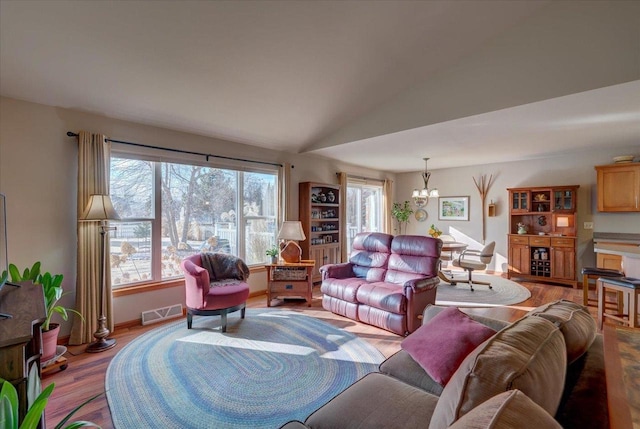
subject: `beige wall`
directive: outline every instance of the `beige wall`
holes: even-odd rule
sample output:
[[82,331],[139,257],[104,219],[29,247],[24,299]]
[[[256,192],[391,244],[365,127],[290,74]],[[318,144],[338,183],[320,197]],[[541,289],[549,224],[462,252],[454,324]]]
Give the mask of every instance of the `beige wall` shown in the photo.
[[[411,189],[423,186],[419,173],[392,175],[334,162],[311,156],[290,154],[143,125],[65,109],[41,105],[0,97],[0,191],[7,196],[9,255],[11,261],[21,267],[40,259],[48,271],[65,274],[64,287],[72,293],[64,298],[63,305],[72,306],[74,301],[76,254],[77,139],[66,137],[66,132],[84,130],[103,133],[115,139],[224,155],[291,164],[291,189],[287,196],[291,203],[287,219],[297,219],[298,181],[335,182],[335,172],[342,171],[370,177],[395,179],[396,201],[410,199]],[[412,219],[407,233],[425,234],[430,224],[434,223],[444,230],[455,229],[454,236],[479,248],[481,229],[479,197],[472,178],[492,174],[495,180],[488,195],[498,206],[497,217],[487,219],[487,241],[496,240],[498,257],[493,269],[504,270],[508,224],[507,187],[570,184],[580,184],[578,226],[589,220],[595,223],[595,232],[640,232],[640,214],[618,214],[598,213],[595,208],[595,165],[609,163],[612,157],[623,152],[610,153],[605,150],[546,159],[441,170],[434,170],[430,184],[437,187],[443,196],[470,195],[471,220],[467,222],[442,222],[437,220],[437,200],[429,203],[427,221],[420,223]],[[115,323],[121,323],[137,319],[143,311],[184,301],[182,287],[116,298]],[[578,266],[594,264],[595,260],[591,243],[592,231],[579,228]],[[253,291],[264,289],[266,280],[263,273],[249,279]],[[627,152],[639,155],[637,147],[631,147]],[[63,333],[68,332],[70,325],[64,324]]]
[[[273,162],[291,164],[291,188],[286,197],[291,203],[287,219],[297,219],[298,182],[309,181],[336,183],[335,173],[339,171],[376,178],[394,177],[392,175],[360,168],[314,156],[291,154],[220,140],[112,119],[97,115],[5,98],[0,98],[0,192],[7,196],[7,217],[10,261],[21,267],[39,260],[47,271],[64,274],[64,289],[73,292],[63,298],[63,305],[73,306],[76,274],[77,139],[67,137],[66,132],[83,130],[105,134],[114,139],[214,154]],[[139,319],[142,311],[184,302],[184,293],[181,287],[115,298],[115,324]],[[266,289],[265,273],[258,273],[250,278],[250,285],[253,292]],[[63,325],[63,334],[69,332],[69,323]]]
[[[407,229],[409,233],[425,234],[432,222],[446,233],[451,233],[456,239],[469,243],[472,248],[481,248],[482,229],[481,206],[480,197],[473,180],[478,180],[482,174],[488,179],[491,174],[494,180],[487,196],[487,204],[492,200],[497,206],[497,215],[493,217],[486,217],[486,242],[496,241],[496,255],[490,269],[505,272],[506,266],[508,221],[508,195],[507,188],[533,186],[579,185],[578,196],[578,247],[577,251],[578,269],[595,264],[592,240],[594,231],[603,232],[640,233],[640,213],[598,213],[596,206],[596,178],[595,165],[611,164],[613,156],[624,154],[640,155],[638,145],[613,153],[607,150],[594,151],[551,158],[439,170],[433,170],[429,184],[433,187],[437,187],[441,196],[470,196],[470,221],[438,221],[437,200],[430,201],[427,207],[428,218],[423,223],[412,219]],[[424,187],[419,173],[397,174],[396,183],[397,200],[409,199],[412,189]],[[583,222],[594,222],[594,230],[584,230]]]

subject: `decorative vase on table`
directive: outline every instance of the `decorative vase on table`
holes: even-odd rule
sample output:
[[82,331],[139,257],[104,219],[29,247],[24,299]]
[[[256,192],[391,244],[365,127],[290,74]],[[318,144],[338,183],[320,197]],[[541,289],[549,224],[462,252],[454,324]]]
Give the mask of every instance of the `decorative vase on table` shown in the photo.
[[522,235],[523,234],[527,234],[527,232],[526,227],[519,227],[517,233]]

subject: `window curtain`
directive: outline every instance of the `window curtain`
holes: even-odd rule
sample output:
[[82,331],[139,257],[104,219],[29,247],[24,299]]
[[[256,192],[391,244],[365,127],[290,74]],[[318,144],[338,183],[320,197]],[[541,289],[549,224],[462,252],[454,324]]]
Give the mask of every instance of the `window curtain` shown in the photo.
[[284,163],[282,167],[279,167],[278,172],[279,194],[278,193],[279,208],[276,228],[279,229],[283,221],[292,218],[290,214],[292,202],[290,197],[292,189],[291,184],[291,163]]
[[392,235],[392,219],[391,215],[392,199],[392,186],[393,182],[389,179],[385,179],[383,186],[383,222],[384,232]]
[[340,245],[340,258],[341,262],[345,262],[349,253],[350,249],[347,249],[347,233],[348,233],[346,225],[347,219],[347,185],[348,177],[347,173],[339,172],[337,175],[340,188],[341,201],[340,202],[340,213],[341,225],[343,225],[340,229],[339,235]]
[[[78,242],[77,255],[76,309],[83,315],[84,321],[78,317],[74,317],[69,344],[76,345],[93,342],[93,333],[97,330],[99,317],[101,312],[100,305],[100,265],[103,264],[103,270],[105,278],[104,293],[104,313],[107,319],[107,328],[113,332],[113,317],[109,252],[105,255],[106,265],[101,258],[101,250],[100,226],[99,222],[78,222],[77,229]],[[93,134],[80,130],[78,140],[79,147],[78,154],[78,182],[77,213],[79,218],[82,214],[92,194],[109,194],[109,170],[111,145],[103,134]],[[105,235],[105,247],[109,249],[109,234]]]

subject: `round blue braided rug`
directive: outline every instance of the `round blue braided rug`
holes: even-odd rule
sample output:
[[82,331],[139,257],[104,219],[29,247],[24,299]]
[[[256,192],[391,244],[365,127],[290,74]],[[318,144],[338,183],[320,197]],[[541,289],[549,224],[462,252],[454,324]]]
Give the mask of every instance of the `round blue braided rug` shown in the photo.
[[246,318],[240,319],[240,312],[229,314],[226,334],[220,331],[220,317],[194,317],[193,329],[188,330],[184,320],[157,328],[141,336],[125,346],[111,361],[106,376],[107,397],[115,427],[123,429],[138,428],[277,428],[292,419],[303,420],[312,412],[367,373],[377,370],[384,357],[376,348],[352,334],[300,313],[268,309],[247,309]]

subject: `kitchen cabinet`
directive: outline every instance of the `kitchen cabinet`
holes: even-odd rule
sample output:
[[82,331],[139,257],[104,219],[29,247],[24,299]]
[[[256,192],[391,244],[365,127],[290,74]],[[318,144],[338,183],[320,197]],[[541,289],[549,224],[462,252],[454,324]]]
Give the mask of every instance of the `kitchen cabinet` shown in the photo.
[[597,207],[599,212],[640,212],[640,163],[621,163],[609,165],[596,166],[597,176]]

